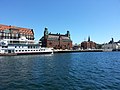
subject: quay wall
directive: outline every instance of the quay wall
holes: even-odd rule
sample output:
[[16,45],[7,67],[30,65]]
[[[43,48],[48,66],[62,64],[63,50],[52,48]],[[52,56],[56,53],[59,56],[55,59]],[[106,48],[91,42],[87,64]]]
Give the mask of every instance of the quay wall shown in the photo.
[[55,50],[52,52],[57,53],[66,53],[79,52],[103,52],[103,50],[102,49],[98,49],[96,50]]

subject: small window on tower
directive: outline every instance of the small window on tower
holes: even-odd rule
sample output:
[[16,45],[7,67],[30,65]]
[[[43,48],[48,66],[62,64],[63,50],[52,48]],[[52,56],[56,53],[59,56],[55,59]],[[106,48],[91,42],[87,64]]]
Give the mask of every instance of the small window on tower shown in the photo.
[[51,41],[49,44],[50,45],[52,45]]

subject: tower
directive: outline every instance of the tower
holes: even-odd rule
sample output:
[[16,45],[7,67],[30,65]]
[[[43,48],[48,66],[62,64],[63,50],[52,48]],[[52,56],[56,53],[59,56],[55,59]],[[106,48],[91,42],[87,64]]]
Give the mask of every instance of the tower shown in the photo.
[[112,38],[111,42],[114,43],[114,39]]
[[48,28],[46,27],[44,31],[44,38],[46,39],[48,35]]
[[70,40],[70,33],[71,32],[67,31],[67,38],[68,36]]
[[90,35],[88,38],[88,42],[90,42]]

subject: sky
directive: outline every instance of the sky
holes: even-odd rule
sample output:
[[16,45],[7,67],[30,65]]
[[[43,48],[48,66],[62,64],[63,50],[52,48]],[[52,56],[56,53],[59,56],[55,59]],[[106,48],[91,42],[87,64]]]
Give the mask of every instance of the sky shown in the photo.
[[88,36],[90,36],[92,41],[102,44],[102,43],[106,43],[110,41],[113,36],[114,40],[115,41],[116,41],[120,40],[120,0],[0,0],[0,24],[2,24],[16,26],[27,28],[34,29],[35,35],[35,40],[39,40],[43,35],[44,31],[44,28],[47,27],[49,32],[56,34],[57,33],[66,34],[68,30],[69,32],[70,30],[71,38],[74,45],[75,43],[79,44],[83,41],[88,39]]

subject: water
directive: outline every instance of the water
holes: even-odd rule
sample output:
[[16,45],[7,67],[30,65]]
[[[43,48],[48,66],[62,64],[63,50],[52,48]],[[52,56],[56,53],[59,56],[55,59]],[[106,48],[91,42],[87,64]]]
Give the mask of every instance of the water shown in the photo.
[[82,53],[66,53],[62,54],[46,55],[37,55],[17,56],[12,56],[0,57],[0,90],[120,90],[120,52],[96,52],[98,53],[92,52],[86,52]]

